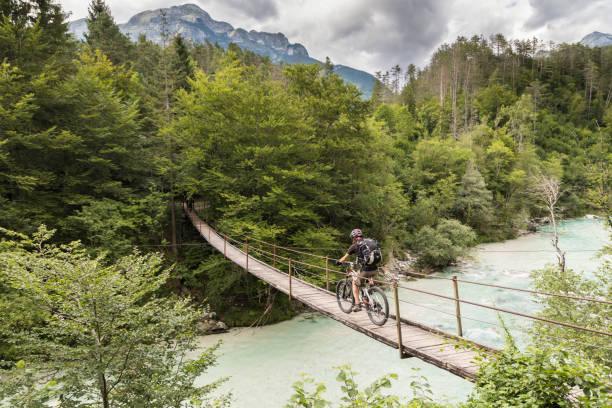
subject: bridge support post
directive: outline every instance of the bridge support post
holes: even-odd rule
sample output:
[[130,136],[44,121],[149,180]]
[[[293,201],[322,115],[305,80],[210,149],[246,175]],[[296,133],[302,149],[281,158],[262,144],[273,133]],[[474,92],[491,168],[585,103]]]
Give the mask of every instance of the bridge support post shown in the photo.
[[328,260],[328,256],[325,257],[325,262],[326,280],[326,290],[329,291],[329,277]]
[[246,266],[245,270],[248,274],[248,269],[249,253],[249,249],[248,234],[246,237]]
[[273,268],[276,268],[276,253],[277,251],[276,244],[274,244],[273,249]]
[[397,286],[397,282],[393,282],[393,287],[395,303],[395,307],[396,323],[398,339],[398,346],[400,360],[404,358],[402,339],[401,322],[400,315],[399,302]]
[[289,269],[289,299],[291,302],[292,298],[292,260],[290,257],[288,261]]
[[210,223],[207,223],[208,229],[208,240],[210,244],[211,236],[211,227]]
[[227,229],[224,235],[224,257],[227,258],[226,252],[227,240]]
[[458,336],[462,337],[463,336],[462,329],[462,324],[460,310],[460,305],[458,289],[457,276],[452,276],[454,291],[456,307],[456,312],[457,326]]

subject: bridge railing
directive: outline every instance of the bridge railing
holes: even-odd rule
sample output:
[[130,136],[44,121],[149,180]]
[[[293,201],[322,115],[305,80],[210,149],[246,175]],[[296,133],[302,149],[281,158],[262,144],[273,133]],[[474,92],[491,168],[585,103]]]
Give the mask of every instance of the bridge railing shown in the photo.
[[[283,246],[272,243],[235,231],[224,224],[222,233],[214,232],[224,239],[224,256],[228,242],[242,249],[245,254],[246,266],[244,270],[248,271],[248,261],[254,253],[267,260],[265,264],[270,265],[278,271],[287,275],[289,282],[289,295],[291,299],[292,280],[298,275],[306,281],[330,291],[330,285],[335,282],[334,275],[343,279],[348,273],[332,268],[329,263],[339,259],[328,255],[314,254],[306,250],[332,250],[340,253],[339,249],[329,248],[302,248]],[[451,282],[454,296],[449,296],[420,289],[400,284],[397,280],[384,280],[372,279],[378,284],[393,289],[396,314],[399,331],[400,314],[399,302],[410,303],[400,299],[397,293],[398,288],[452,301],[455,305],[455,316],[457,323],[457,335],[463,338],[463,330],[462,319],[466,317],[461,311],[461,304],[469,305],[499,312],[549,324],[566,327],[603,336],[612,336],[609,332],[545,318],[529,314],[471,301],[460,297],[458,287],[458,283],[496,288],[511,291],[527,293],[543,296],[564,298],[579,301],[612,305],[612,301],[601,299],[512,287],[460,279],[455,276],[449,277],[430,275],[414,272],[408,274],[429,279],[439,279]],[[611,348],[585,343],[579,343],[611,351]],[[212,228],[207,222],[209,241]],[[309,258],[314,260],[309,262],[303,260]],[[480,321],[480,320],[467,317],[471,320]],[[287,254],[281,255],[281,250]],[[399,336],[401,342],[401,332]],[[570,341],[573,339],[564,339]]]

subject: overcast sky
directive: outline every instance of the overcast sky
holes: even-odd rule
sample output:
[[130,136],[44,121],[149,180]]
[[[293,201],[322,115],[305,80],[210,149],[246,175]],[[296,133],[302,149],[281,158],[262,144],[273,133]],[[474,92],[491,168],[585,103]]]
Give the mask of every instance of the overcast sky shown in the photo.
[[[346,65],[373,73],[379,70],[386,70],[397,63],[403,68],[412,63],[423,68],[434,50],[443,43],[452,41],[459,35],[470,37],[475,34],[489,35],[500,32],[508,38],[531,38],[535,36],[548,42],[577,42],[593,31],[612,33],[612,0],[351,0],[106,0],[117,23],[124,23],[133,15],[141,11],[189,3],[196,4],[209,13],[213,19],[227,22],[234,26],[250,30],[285,33],[291,43],[302,43],[312,57],[322,60],[328,55],[334,63]],[[87,17],[88,0],[58,0],[65,10],[71,12],[71,20]]]

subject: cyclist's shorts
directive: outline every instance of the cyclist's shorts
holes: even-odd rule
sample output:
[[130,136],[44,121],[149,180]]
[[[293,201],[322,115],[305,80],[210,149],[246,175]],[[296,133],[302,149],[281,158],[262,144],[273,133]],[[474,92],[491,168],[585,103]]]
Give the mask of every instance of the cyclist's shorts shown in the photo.
[[353,276],[353,280],[357,286],[361,286],[361,284],[363,280],[362,278],[370,278],[375,276],[377,271],[377,267],[362,267],[358,275],[357,276]]

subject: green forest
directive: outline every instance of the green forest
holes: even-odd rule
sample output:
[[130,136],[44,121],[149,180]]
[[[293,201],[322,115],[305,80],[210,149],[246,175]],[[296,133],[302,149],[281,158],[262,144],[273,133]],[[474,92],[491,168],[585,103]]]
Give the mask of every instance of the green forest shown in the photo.
[[[86,39],[78,42],[68,31],[68,15],[55,0],[0,0],[0,397],[0,406],[137,407],[228,406],[230,397],[212,395],[223,379],[199,388],[193,380],[216,361],[214,346],[186,364],[182,358],[197,349],[195,326],[202,315],[214,310],[230,327],[277,322],[294,316],[304,308],[240,269],[210,247],[184,244],[202,242],[183,213],[183,202],[197,202],[199,214],[223,231],[340,258],[349,243],[348,234],[355,227],[380,241],[386,259],[414,254],[419,269],[432,270],[452,264],[472,245],[515,237],[554,218],[599,214],[612,227],[612,47],[591,48],[576,44],[549,44],[536,40],[510,40],[503,36],[462,38],[440,47],[425,68],[395,66],[378,74],[371,100],[364,100],[357,88],[335,75],[330,61],[323,65],[280,65],[233,44],[226,49],[212,43],[193,43],[163,28],[163,44],[123,36],[104,0],[90,1]],[[579,406],[608,407],[612,355],[602,337],[599,351],[589,353],[574,345],[575,354],[548,350],[550,327],[535,327],[534,342],[543,348],[522,354],[510,340],[506,354],[486,369],[465,407],[568,407],[567,391],[576,385],[585,390]],[[559,262],[536,276],[537,289],[611,298],[612,266],[604,264],[599,280],[587,282]],[[354,382],[349,368],[338,369],[348,407],[443,407],[426,396],[406,402],[381,394],[393,378],[385,376],[362,392]],[[610,307],[563,314],[570,304],[543,302],[541,314],[563,321],[584,323],[584,315],[610,316]],[[308,380],[296,384],[290,407],[332,406]],[[591,318],[591,327],[611,331],[610,319]]]

